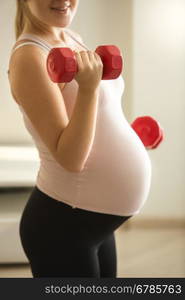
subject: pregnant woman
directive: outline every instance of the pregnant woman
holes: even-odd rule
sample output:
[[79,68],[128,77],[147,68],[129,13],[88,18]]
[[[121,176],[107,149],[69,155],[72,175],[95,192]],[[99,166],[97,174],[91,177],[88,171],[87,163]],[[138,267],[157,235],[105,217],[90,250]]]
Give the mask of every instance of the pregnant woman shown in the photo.
[[[87,48],[79,34],[68,28],[76,13],[80,0],[17,0],[16,31],[16,43],[12,49],[9,66],[9,79],[12,95],[22,114],[25,126],[32,137],[40,157],[40,166],[35,185],[25,206],[20,221],[20,236],[23,248],[30,264],[33,277],[117,277],[117,261],[114,231],[132,216],[138,214],[147,199],[150,187],[151,177],[151,164],[147,153],[141,141],[127,121],[122,111],[121,98],[124,91],[124,82],[121,76],[114,80],[102,80],[103,65],[100,56]],[[72,82],[56,84],[51,81],[47,72],[46,63],[49,52],[53,47],[69,47],[74,51],[79,70]]]

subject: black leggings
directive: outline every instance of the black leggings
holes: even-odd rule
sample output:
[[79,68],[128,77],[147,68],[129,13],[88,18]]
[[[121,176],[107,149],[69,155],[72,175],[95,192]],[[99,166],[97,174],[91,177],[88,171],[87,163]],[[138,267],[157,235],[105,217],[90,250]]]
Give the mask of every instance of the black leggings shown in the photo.
[[72,208],[71,206],[50,197],[41,191],[35,186],[32,191],[23,211],[20,222],[19,230],[22,246],[30,264],[33,277],[111,277],[115,278],[117,273],[117,260],[114,231],[131,216],[121,216],[89,211],[77,208]]

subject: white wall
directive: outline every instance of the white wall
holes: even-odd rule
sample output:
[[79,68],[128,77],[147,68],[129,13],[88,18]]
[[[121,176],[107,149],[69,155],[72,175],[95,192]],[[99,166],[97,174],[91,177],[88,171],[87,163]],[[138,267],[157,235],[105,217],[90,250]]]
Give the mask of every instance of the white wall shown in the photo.
[[0,1],[0,37],[1,41],[0,46],[0,82],[1,80],[0,89],[0,108],[1,106],[0,113],[0,144],[10,144],[18,142],[18,143],[22,140],[29,140],[27,132],[26,134],[26,129],[22,128],[21,116],[13,102],[10,94],[7,73],[8,64],[9,56],[10,49],[13,43],[14,39],[14,30],[13,32],[14,24],[15,4],[15,0],[9,0],[5,1]]
[[158,149],[149,152],[152,161],[153,171],[153,175],[151,191],[147,202],[141,214],[154,216],[183,217],[185,216],[185,148],[184,130],[185,126],[185,0],[134,0],[133,13],[133,117],[141,115],[150,115],[157,119],[165,129],[165,140]]

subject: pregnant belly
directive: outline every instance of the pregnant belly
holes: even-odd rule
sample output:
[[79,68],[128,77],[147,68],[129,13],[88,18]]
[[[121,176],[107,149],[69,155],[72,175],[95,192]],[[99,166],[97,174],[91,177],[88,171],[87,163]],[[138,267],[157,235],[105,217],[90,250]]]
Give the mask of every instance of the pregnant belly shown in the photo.
[[151,181],[151,163],[147,151],[139,138],[130,126],[127,121],[123,119],[119,122],[118,119],[116,121],[111,123],[111,127],[106,127],[106,122],[98,125],[97,132],[92,150],[83,173],[82,171],[83,191],[86,197],[94,197],[94,201],[100,201],[100,199],[106,199],[106,207],[115,205],[126,212],[135,211],[141,207],[147,198],[149,192]]

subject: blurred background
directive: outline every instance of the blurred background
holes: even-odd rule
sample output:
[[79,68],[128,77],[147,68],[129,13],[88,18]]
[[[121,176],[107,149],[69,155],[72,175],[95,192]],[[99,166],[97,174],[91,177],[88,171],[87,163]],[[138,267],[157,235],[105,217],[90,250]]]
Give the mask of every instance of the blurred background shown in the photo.
[[[145,205],[139,215],[134,217],[116,231],[118,262],[118,277],[185,277],[185,183],[185,141],[184,137],[185,119],[185,0],[80,0],[79,8],[70,28],[79,33],[88,47],[93,50],[99,45],[106,44],[115,44],[121,49],[124,60],[124,69],[122,75],[125,81],[125,90],[122,101],[123,112],[130,124],[138,116],[149,115],[155,118],[164,129],[165,138],[158,148],[148,152],[152,163],[152,182],[150,192]],[[33,141],[24,126],[21,112],[11,96],[7,73],[10,51],[15,41],[14,27],[15,11],[15,0],[10,0],[0,1],[0,35],[1,39],[0,58],[0,76],[1,80],[0,95],[1,106],[0,113],[0,257],[0,277],[31,277],[29,265],[20,243],[18,229],[20,217],[29,195],[35,182],[39,165],[39,157]]]

